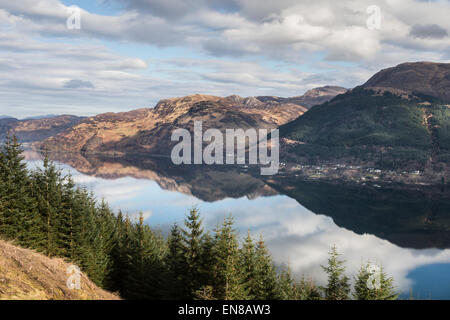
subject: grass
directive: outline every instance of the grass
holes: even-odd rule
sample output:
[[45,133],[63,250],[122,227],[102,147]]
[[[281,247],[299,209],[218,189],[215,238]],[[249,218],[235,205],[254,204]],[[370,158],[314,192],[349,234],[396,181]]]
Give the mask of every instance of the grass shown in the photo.
[[85,274],[81,273],[81,289],[69,289],[66,284],[68,276],[65,271],[71,264],[59,258],[50,258],[31,250],[18,247],[8,242],[0,240],[0,300],[99,300],[115,300],[120,298],[97,287],[94,283],[89,280]]

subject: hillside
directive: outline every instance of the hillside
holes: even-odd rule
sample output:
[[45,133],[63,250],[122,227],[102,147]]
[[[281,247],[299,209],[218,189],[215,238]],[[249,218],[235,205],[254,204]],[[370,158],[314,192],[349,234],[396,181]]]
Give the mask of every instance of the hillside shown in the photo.
[[[445,98],[443,90],[450,90],[450,86],[445,87],[445,81],[430,85],[429,90],[421,90],[425,87],[419,87],[415,91],[416,77],[412,77],[410,84],[407,78],[396,78],[398,74],[416,74],[426,69],[431,74],[426,74],[427,79],[450,77],[450,69],[447,64],[419,64],[406,64],[381,72],[370,79],[366,84],[338,97],[327,103],[312,108],[302,116],[280,128],[280,135],[291,142],[285,150],[289,158],[300,158],[323,161],[345,161],[379,166],[385,168],[413,167],[417,169],[427,167],[438,167],[450,161],[450,107],[439,98]],[[383,88],[371,86],[376,83],[383,84]],[[373,79],[384,79],[378,82]]]
[[284,103],[291,103],[300,105],[305,107],[310,108],[316,105],[322,104],[332,99],[339,94],[343,94],[348,91],[345,88],[337,86],[324,86],[322,87],[315,88],[307,91],[304,95],[286,98],[269,96],[260,96],[255,98],[263,102],[274,101]]
[[13,118],[8,118],[0,119],[0,140],[2,140],[9,134],[15,134],[21,142],[29,142],[40,141],[57,134],[67,129],[80,122],[84,118],[82,117],[67,115],[62,115],[56,116],[50,115],[47,117],[38,117],[35,119],[26,119],[20,120]]
[[20,299],[33,300],[91,300],[95,299],[108,300],[116,300],[120,298],[99,288],[94,284],[82,273],[81,276],[81,289],[69,289],[66,284],[68,276],[66,272],[70,264],[61,259],[48,257],[30,250],[18,247],[4,241],[0,240],[0,300],[16,300]]
[[224,129],[229,128],[273,128],[292,120],[304,113],[308,109],[295,104],[274,102],[276,101],[262,102],[254,98],[243,98],[238,96],[220,97],[204,95],[193,95],[180,98],[174,98],[162,100],[153,108],[147,108],[119,113],[107,113],[88,118],[69,129],[54,136],[38,145],[42,148],[50,150],[60,149],[71,152],[116,154],[133,153],[152,153],[169,155],[171,148],[175,143],[170,141],[172,131],[178,128],[185,128],[193,132],[193,122],[198,120],[203,122],[203,130],[210,128]]
[[414,94],[431,96],[450,104],[450,64],[442,63],[420,62],[414,63],[404,63],[394,67],[385,69],[377,73],[365,83],[362,87],[366,89],[383,90],[388,90],[394,92],[404,92],[410,94]]

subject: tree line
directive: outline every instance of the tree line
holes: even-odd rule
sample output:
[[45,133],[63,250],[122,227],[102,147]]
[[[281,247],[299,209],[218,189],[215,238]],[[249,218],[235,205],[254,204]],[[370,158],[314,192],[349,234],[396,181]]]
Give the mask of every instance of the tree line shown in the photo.
[[136,221],[119,211],[116,215],[104,200],[98,201],[93,193],[82,187],[76,186],[70,175],[64,175],[60,169],[46,157],[41,168],[29,170],[24,160],[22,148],[15,137],[8,137],[0,149],[0,236],[21,246],[33,249],[51,257],[63,257],[77,265],[100,287],[117,293],[125,299],[255,299],[260,300],[283,299],[292,300],[303,299],[396,299],[398,295],[393,285],[393,280],[381,269],[379,287],[373,288],[366,286],[371,275],[368,265],[361,266],[360,272],[356,275],[352,291],[349,277],[345,276],[345,266],[334,246],[331,250],[327,264],[322,267],[329,277],[325,287],[319,287],[312,280],[306,279],[295,280],[289,267],[276,267],[262,237],[256,239],[249,233],[241,240],[233,224],[231,215],[210,232],[204,230],[199,212],[194,208],[189,211],[183,226],[173,225],[167,238],[161,232],[145,224],[142,214]]

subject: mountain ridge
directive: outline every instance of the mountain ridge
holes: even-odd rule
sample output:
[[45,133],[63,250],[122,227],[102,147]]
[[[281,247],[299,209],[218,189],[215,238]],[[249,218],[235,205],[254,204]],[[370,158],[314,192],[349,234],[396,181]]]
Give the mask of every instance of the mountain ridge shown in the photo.
[[69,115],[57,115],[59,116],[43,117],[39,117],[35,119],[26,119],[6,118],[0,119],[0,141],[4,139],[8,135],[15,135],[22,142],[33,142],[42,140],[59,133],[69,128],[83,120],[84,117]]
[[259,96],[255,98],[263,102],[268,101],[272,101],[292,103],[304,106],[308,109],[316,105],[319,105],[328,101],[338,95],[343,94],[349,90],[342,87],[336,86],[332,86],[328,85],[326,86],[313,88],[305,92],[304,95],[285,98],[273,96]]
[[372,89],[376,91],[385,90],[399,94],[403,93],[415,95],[422,95],[434,97],[446,103],[450,103],[450,63],[420,62],[406,62],[399,65],[381,70],[374,75],[365,83],[361,87],[365,89]]
[[98,152],[103,153],[148,152],[169,154],[168,149],[173,144],[170,140],[171,132],[177,128],[185,128],[192,131],[194,120],[203,121],[204,129],[211,128],[217,128],[223,130],[227,128],[248,128],[252,127],[265,128],[275,128],[282,124],[294,119],[308,109],[295,104],[274,102],[262,102],[236,96],[221,97],[197,94],[183,97],[163,99],[153,108],[145,108],[119,113],[107,113],[87,118],[70,128],[35,145],[53,151],[56,147],[73,152]]

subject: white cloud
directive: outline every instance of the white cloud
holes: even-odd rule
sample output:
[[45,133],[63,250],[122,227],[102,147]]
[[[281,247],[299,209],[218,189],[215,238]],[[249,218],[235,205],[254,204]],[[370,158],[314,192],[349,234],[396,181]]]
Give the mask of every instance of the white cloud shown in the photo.
[[[0,0],[0,86],[2,113],[21,114],[41,113],[38,108],[55,111],[63,105],[79,114],[129,109],[154,105],[161,98],[197,93],[254,95],[259,94],[282,95],[297,95],[316,85],[331,84],[349,87],[358,85],[380,69],[404,62],[422,60],[449,61],[450,37],[417,37],[417,26],[428,26],[427,32],[439,30],[441,35],[450,32],[450,5],[449,1],[383,0],[342,1],[320,0],[284,0],[262,4],[259,0],[206,1],[127,0],[115,3],[125,8],[114,15],[104,15],[81,10],[81,30],[67,30],[68,7],[58,0],[24,1]],[[175,47],[172,60],[191,60],[192,66],[175,67],[159,56],[148,60],[140,58],[142,52],[116,54],[101,43],[105,41],[119,43],[125,48],[131,43],[140,43],[142,51],[157,52],[158,48]],[[381,30],[367,30],[367,7],[374,4],[380,7],[382,15]],[[83,81],[87,85],[64,89],[64,84],[73,80]]]

